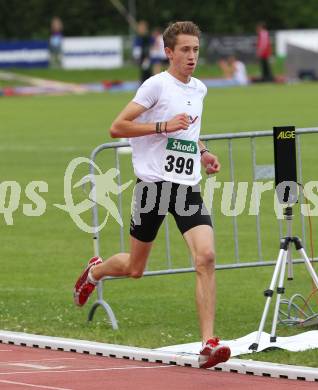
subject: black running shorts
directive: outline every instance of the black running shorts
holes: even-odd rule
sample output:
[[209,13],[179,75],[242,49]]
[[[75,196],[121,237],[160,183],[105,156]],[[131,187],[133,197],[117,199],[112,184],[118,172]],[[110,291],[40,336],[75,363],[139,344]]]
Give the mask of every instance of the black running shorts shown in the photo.
[[138,179],[134,190],[130,232],[131,236],[143,242],[152,242],[155,238],[160,227],[165,217],[168,212],[172,214],[182,235],[192,228],[201,225],[208,225],[212,227],[211,218],[203,202],[200,192],[200,185],[190,186],[163,181],[152,183],[144,182]]

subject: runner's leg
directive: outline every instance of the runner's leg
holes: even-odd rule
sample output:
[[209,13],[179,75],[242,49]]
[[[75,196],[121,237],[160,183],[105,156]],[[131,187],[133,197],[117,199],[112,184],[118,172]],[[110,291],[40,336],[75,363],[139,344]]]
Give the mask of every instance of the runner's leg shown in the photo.
[[145,268],[147,260],[151,250],[152,246],[152,242],[144,242],[137,239],[131,236],[130,239],[130,253],[118,253],[112,256],[106,260],[101,264],[95,266],[92,270],[91,275],[95,280],[99,280],[106,276],[129,276],[135,278],[141,277]]
[[189,230],[183,234],[185,240],[190,250],[195,263],[196,273],[196,301],[203,343],[205,342],[213,337],[216,296],[215,271],[215,266],[214,262],[215,258],[214,251],[214,240],[212,227],[207,225],[199,225]]
[[[91,270],[91,277],[97,281],[106,276],[129,276],[135,278],[142,277],[151,248],[165,215],[158,215],[158,211],[161,191],[161,183],[145,183],[138,180],[135,188],[133,204],[135,205],[133,210],[130,227],[130,253],[117,253],[106,260],[101,264],[97,265]],[[143,212],[150,192],[156,201],[153,205],[153,209],[147,212]],[[134,221],[137,214],[140,220],[138,224]],[[153,191],[151,192],[148,187]]]

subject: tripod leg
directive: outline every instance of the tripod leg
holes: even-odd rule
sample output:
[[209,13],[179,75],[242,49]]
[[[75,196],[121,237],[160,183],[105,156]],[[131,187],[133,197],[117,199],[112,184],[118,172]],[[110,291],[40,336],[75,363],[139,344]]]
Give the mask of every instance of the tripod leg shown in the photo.
[[297,250],[301,255],[304,261],[308,271],[310,274],[317,288],[318,288],[318,278],[316,273],[305,251],[301,243],[301,241],[298,237],[294,237],[293,240],[295,244],[295,246]]
[[269,289],[264,291],[264,296],[267,297],[264,309],[259,327],[256,339],[254,343],[250,345],[249,349],[252,350],[257,351],[262,331],[263,331],[265,323],[267,317],[270,304],[273,293],[281,267],[282,261],[285,253],[285,249],[280,249],[277,261],[272,278]]
[[280,274],[279,280],[277,288],[277,296],[275,308],[273,318],[271,334],[270,341],[272,342],[276,342],[276,333],[277,323],[279,311],[281,296],[285,291],[284,286],[283,288],[285,273],[286,267],[286,263],[288,259],[288,251],[284,251],[284,252]]
[[[288,280],[293,280],[293,267],[291,251],[291,247],[289,244],[288,249],[287,259],[288,269]],[[287,218],[287,237],[292,237],[292,216],[293,215],[285,217]]]
[[288,271],[288,280],[293,280],[294,276],[293,278],[293,266],[291,253],[291,249],[289,246],[288,251],[287,257]]

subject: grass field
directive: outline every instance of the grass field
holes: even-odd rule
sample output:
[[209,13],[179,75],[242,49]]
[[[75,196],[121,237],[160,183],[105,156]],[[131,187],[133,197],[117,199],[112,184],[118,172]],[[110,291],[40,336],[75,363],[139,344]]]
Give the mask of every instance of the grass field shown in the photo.
[[[86,323],[89,306],[79,310],[72,304],[72,290],[75,278],[93,252],[92,240],[89,234],[80,231],[66,213],[54,207],[55,203],[64,204],[63,179],[66,166],[74,157],[87,156],[96,145],[110,141],[107,131],[115,115],[133,95],[126,93],[106,93],[74,96],[0,98],[0,173],[1,181],[17,181],[22,189],[19,207],[13,214],[13,226],[8,226],[0,214],[1,247],[0,298],[0,329],[101,341],[135,346],[154,347],[197,341],[199,337],[194,299],[195,275],[191,274],[152,277],[139,280],[123,280],[107,282],[105,295],[115,312],[121,329],[114,333],[100,310],[92,323]],[[203,126],[203,134],[271,129],[274,125],[292,124],[298,127],[317,126],[317,85],[308,83],[296,85],[262,85],[245,88],[210,89],[206,99]],[[268,287],[273,267],[217,271],[218,297],[216,324],[217,334],[222,338],[238,338],[257,329],[264,304],[263,290]],[[214,206],[218,263],[232,262],[234,255],[232,220],[220,213],[220,193],[216,193]],[[273,193],[267,193],[261,208],[263,251],[264,259],[274,259],[278,251],[278,229],[273,210]],[[255,259],[257,255],[255,236],[255,217],[248,216],[246,210],[238,219],[241,262]],[[26,217],[23,212],[23,205],[30,202],[25,193],[26,186],[32,179],[48,182],[48,192],[42,194],[47,206],[45,213],[39,217]],[[284,351],[272,351],[256,354],[255,359],[293,364],[317,366],[318,351],[314,350],[301,353],[291,353]],[[302,142],[304,181],[317,180],[317,137],[307,135]],[[251,181],[249,141],[235,141],[233,145],[236,180]],[[106,257],[119,250],[118,224],[110,219],[102,233],[102,255]],[[299,291],[306,296],[311,292],[311,284],[302,264],[295,267],[295,280],[287,286],[287,297]],[[188,256],[174,224],[170,222],[170,236],[173,243],[172,256],[177,265],[188,264]],[[217,179],[222,182],[229,180],[228,154],[225,142],[221,141],[210,145],[219,157],[223,168]],[[257,142],[258,164],[269,164],[273,161],[271,140]],[[151,268],[161,267],[163,236],[161,231],[151,257]],[[122,162],[123,181],[133,178],[129,156],[124,156]],[[97,161],[103,169],[114,167],[112,153],[104,153]],[[124,199],[126,245],[128,241],[129,190]],[[291,335],[300,330],[279,326],[278,335]],[[298,206],[296,206],[295,230],[300,234]],[[84,199],[85,195],[78,190],[75,194],[76,201]],[[77,174],[79,179],[86,171],[86,167],[82,167]],[[65,74],[63,79],[75,80],[71,74]],[[317,233],[317,220],[313,218],[314,233]],[[81,80],[91,77],[83,73],[77,78]],[[89,221],[88,212],[84,217]]]

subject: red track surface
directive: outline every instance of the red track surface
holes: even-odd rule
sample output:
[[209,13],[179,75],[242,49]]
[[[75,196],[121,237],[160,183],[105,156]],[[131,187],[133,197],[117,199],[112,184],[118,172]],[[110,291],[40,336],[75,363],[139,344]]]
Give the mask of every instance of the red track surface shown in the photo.
[[106,389],[123,390],[198,390],[212,389],[217,390],[273,390],[290,390],[317,389],[317,383],[258,377],[191,368],[149,363],[122,359],[117,359],[67,352],[20,347],[12,345],[0,344],[0,390],[7,390],[85,390],[102,390]]

